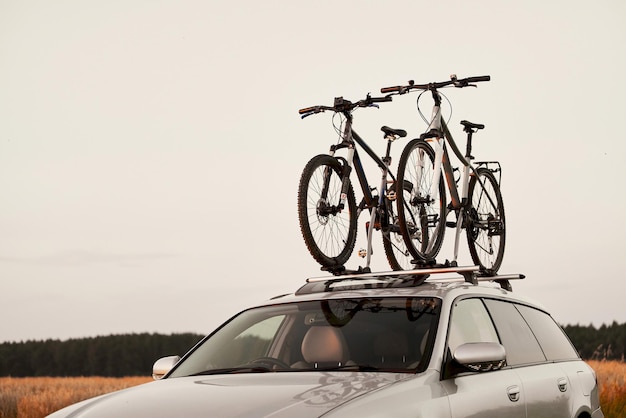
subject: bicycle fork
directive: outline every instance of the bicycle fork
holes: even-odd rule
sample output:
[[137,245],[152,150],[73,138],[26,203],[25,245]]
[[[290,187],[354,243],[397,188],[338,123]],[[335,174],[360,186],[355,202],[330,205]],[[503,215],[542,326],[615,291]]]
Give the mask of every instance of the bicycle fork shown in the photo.
[[[430,186],[429,197],[436,196],[439,192],[439,186],[442,170],[445,151],[443,144],[443,139],[439,137],[436,137],[429,141],[435,152],[433,170],[433,178]],[[437,223],[433,235],[434,237],[438,236],[439,230],[443,222],[445,228],[445,218]],[[435,240],[431,240],[427,242],[426,253],[430,252],[435,244]],[[425,155],[420,157],[420,162],[422,162],[429,157]],[[424,170],[424,166],[419,168],[418,173],[422,174]],[[447,211],[446,213],[446,219],[447,217]]]
[[330,155],[334,156],[336,150],[340,148],[347,148],[347,156],[343,165],[342,174],[342,184],[340,198],[340,204],[341,208],[346,208],[347,195],[350,182],[350,175],[352,168],[353,161],[356,149],[352,137],[351,118],[348,118],[346,122],[343,134],[343,140],[340,144],[331,147]]
[[453,257],[453,261],[455,264],[458,258],[460,238],[462,228],[465,221],[464,218],[466,214],[465,208],[466,210],[468,203],[468,193],[469,177],[470,165],[463,165],[460,180],[462,181],[461,188],[461,206],[458,211],[456,227],[455,232],[455,239]]
[[[446,220],[450,212],[454,210],[457,214],[457,220],[455,225],[455,239],[453,257],[452,263],[456,263],[458,258],[461,231],[464,225],[466,213],[468,191],[471,166],[467,164],[462,165],[460,176],[460,196],[453,175],[453,169],[447,156],[443,138],[437,136],[426,140],[431,144],[435,154],[433,168],[433,178],[430,187],[429,196],[437,196],[440,185],[441,173],[445,176],[450,194],[451,200],[450,207],[445,209],[444,219],[439,220],[436,225],[433,236],[438,236],[440,228],[444,228],[449,225]],[[435,241],[433,240],[427,243],[427,252],[431,251]],[[466,158],[471,158],[468,151]],[[421,157],[420,161],[425,160]]]

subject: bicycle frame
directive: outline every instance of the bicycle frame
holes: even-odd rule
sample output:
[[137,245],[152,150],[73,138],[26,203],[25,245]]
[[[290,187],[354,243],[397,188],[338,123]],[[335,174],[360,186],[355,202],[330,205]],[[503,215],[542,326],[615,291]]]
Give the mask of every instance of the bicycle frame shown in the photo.
[[[444,134],[442,137],[436,137],[427,141],[431,144],[435,152],[434,169],[434,173],[443,173],[447,184],[451,202],[449,206],[446,210],[446,219],[451,210],[457,213],[453,262],[457,260],[459,247],[460,236],[463,223],[464,207],[466,206],[470,172],[473,168],[468,160],[464,158],[460,159],[462,164],[461,173],[459,180],[461,185],[460,192],[454,177],[454,171],[452,167],[446,145],[446,142],[453,143],[453,139],[444,121],[440,119],[440,125]],[[434,196],[439,186],[440,175],[435,175],[431,186],[430,195]],[[438,224],[437,228],[445,228],[446,224],[445,219]]]
[[[343,160],[343,180],[340,206],[344,207],[349,185],[350,174],[353,167],[355,171],[363,194],[363,198],[358,207],[356,216],[357,220],[362,211],[366,208],[370,210],[371,215],[367,233],[366,269],[370,266],[372,251],[372,237],[375,226],[376,214],[375,208],[381,208],[387,193],[388,176],[393,183],[396,180],[394,176],[389,170],[390,160],[389,156],[391,144],[391,140],[388,140],[386,154],[384,160],[380,158],[362,138],[352,128],[352,115],[346,111],[342,113],[346,120],[341,143],[331,146],[329,154],[334,157]],[[360,157],[356,147],[357,143],[376,164],[382,172],[378,200],[375,199],[371,189]],[[347,148],[347,158],[335,157],[335,151],[343,148]]]
[[[441,114],[441,97],[437,91],[432,91],[435,102],[432,112],[432,118],[427,131],[423,136],[426,141],[430,143],[435,152],[434,167],[434,173],[442,173],[445,178],[451,202],[445,213],[446,219],[450,212],[454,211],[457,215],[455,229],[454,257],[452,261],[456,262],[458,256],[461,231],[464,225],[465,210],[468,205],[468,189],[470,177],[476,172],[476,168],[471,162],[473,158],[471,154],[472,144],[472,135],[468,132],[468,137],[465,156],[460,152]],[[446,144],[450,144],[454,153],[462,165],[459,180],[460,188],[454,178],[454,170],[451,164]],[[441,176],[435,174],[430,190],[430,196],[436,195],[438,189]],[[444,218],[436,228],[446,228],[446,223]],[[488,194],[486,196],[494,208],[498,207]],[[478,182],[481,188],[486,188],[478,177]],[[480,162],[478,166],[488,164],[488,162]]]

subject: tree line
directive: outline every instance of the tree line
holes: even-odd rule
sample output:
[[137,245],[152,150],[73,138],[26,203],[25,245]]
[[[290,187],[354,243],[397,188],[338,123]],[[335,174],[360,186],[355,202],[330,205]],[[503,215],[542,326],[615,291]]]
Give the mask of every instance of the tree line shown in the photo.
[[89,338],[71,339],[65,341],[53,340],[0,343],[0,376],[24,377],[29,376],[105,376],[112,377],[135,376],[151,376],[153,362],[166,355],[182,355],[195,345],[203,336],[197,334],[187,333],[166,335],[160,334],[141,333],[93,337]]
[[565,331],[583,359],[588,360],[611,360],[624,361],[626,350],[626,323],[620,324],[614,321],[611,325],[601,325],[598,329],[593,326],[569,325],[562,327]]
[[[114,377],[150,375],[154,361],[161,357],[169,355],[182,355],[195,345],[203,336],[198,334],[188,333],[170,335],[143,333],[93,337],[80,339],[15,342],[0,343],[0,376],[24,377],[29,376],[107,376]],[[624,361],[626,349],[626,323],[620,324],[614,322],[610,325],[603,325],[598,328],[593,326],[569,325],[563,327],[565,331],[583,359]]]

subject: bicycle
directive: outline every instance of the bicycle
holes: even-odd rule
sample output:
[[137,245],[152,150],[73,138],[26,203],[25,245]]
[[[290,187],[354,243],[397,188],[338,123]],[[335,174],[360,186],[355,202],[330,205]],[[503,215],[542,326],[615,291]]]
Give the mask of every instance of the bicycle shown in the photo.
[[[306,246],[315,260],[322,265],[322,269],[337,274],[346,273],[344,265],[352,255],[356,241],[357,219],[364,209],[370,210],[370,220],[366,223],[367,237],[367,250],[359,250],[359,255],[367,260],[364,268],[359,267],[359,272],[369,272],[372,252],[372,237],[374,229],[382,231],[384,252],[392,270],[401,270],[411,267],[411,257],[405,245],[399,225],[393,202],[397,196],[395,179],[389,168],[391,161],[390,152],[392,142],[407,135],[406,131],[385,126],[381,128],[387,141],[386,154],[380,159],[363,139],[353,129],[353,111],[360,107],[378,107],[377,103],[391,101],[392,97],[372,97],[368,94],[366,98],[353,103],[341,97],[335,98],[333,106],[314,106],[298,110],[302,118],[326,111],[331,111],[343,121],[338,125],[334,124],[339,137],[338,143],[331,145],[329,153],[315,156],[306,164],[300,179],[298,193],[298,211],[300,227]],[[378,195],[371,193],[376,189],[370,187],[357,148],[357,144],[369,155],[382,172]],[[357,208],[355,196],[350,177],[353,167],[363,194],[363,198]],[[341,149],[347,149],[347,157],[335,155]]]
[[[453,74],[449,81],[421,84],[409,81],[408,85],[381,88],[381,93],[404,94],[414,90],[422,91],[417,99],[418,110],[428,125],[426,132],[416,139],[409,142],[403,151],[398,166],[397,182],[409,185],[410,191],[397,195],[399,223],[407,247],[418,267],[436,264],[435,258],[440,251],[446,226],[456,228],[453,260],[445,264],[456,265],[461,229],[465,229],[472,259],[484,275],[495,275],[502,262],[506,236],[504,207],[500,190],[501,176],[501,167],[498,161],[473,162],[472,147],[472,135],[482,129],[484,125],[461,120],[467,139],[465,156],[460,152],[441,113],[442,94],[438,90],[450,86],[461,88],[470,86],[477,87],[473,83],[489,81],[490,75],[459,79]],[[419,109],[419,101],[424,92],[430,92],[434,101],[430,120],[426,119]],[[447,144],[451,147],[461,164],[460,178],[455,179],[454,173],[457,169],[451,166]],[[446,222],[450,211],[456,213],[456,222]],[[450,197],[450,204],[446,205],[446,184]]]

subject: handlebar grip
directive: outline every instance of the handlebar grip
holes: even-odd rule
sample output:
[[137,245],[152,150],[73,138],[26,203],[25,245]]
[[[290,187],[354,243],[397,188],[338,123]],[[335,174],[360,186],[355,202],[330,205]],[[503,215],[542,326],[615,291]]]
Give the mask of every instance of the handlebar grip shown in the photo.
[[465,79],[468,83],[490,81],[490,76],[488,75],[484,76],[479,76],[469,77]]
[[381,88],[380,92],[383,93],[400,92],[402,88],[401,86],[394,86],[390,87],[387,87]]
[[316,106],[312,106],[307,108],[299,109],[299,114],[301,114],[313,112],[315,111],[317,107]]
[[385,102],[389,102],[393,100],[391,96],[385,96],[383,97],[376,97],[370,98],[370,99],[372,103]]

